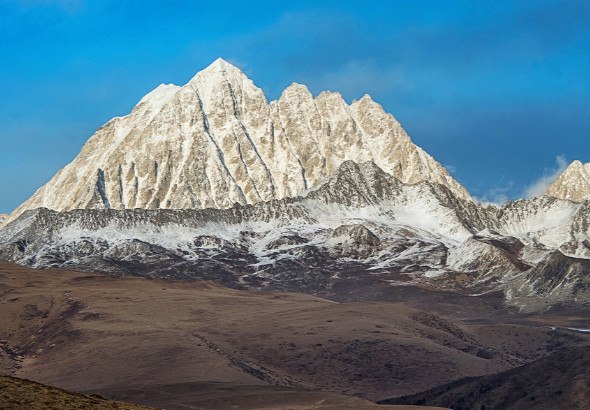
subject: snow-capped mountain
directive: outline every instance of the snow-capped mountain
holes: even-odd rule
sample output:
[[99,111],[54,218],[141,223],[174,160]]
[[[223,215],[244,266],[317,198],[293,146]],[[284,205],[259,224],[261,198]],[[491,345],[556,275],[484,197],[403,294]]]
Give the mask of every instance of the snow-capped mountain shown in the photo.
[[578,160],[574,160],[568,167],[548,188],[545,195],[577,202],[581,202],[590,199],[590,163],[583,164]]
[[508,303],[527,310],[538,310],[557,303],[584,303],[590,300],[590,241],[590,213],[587,205],[547,197],[506,203],[502,208],[484,207],[457,196],[446,186],[425,181],[406,185],[371,162],[359,164],[347,160],[336,171],[300,196],[225,209],[181,210],[77,210],[62,212],[40,209],[27,211],[0,231],[0,258],[35,267],[60,267],[109,273],[194,280],[207,279],[235,287],[294,291],[353,298],[356,291],[376,297],[387,288],[410,285],[436,287],[468,294],[477,294],[500,290],[504,292]]
[[7,214],[0,213],[0,227],[2,226],[4,222],[8,219],[9,215]]
[[268,103],[264,93],[235,66],[218,59],[183,86],[161,85],[142,99],[129,115],[112,119],[91,137],[74,160],[62,169],[30,198],[13,212],[11,220],[29,209],[41,207],[62,211],[77,209],[182,209],[227,208],[236,203],[244,205],[294,196],[320,182],[346,160],[358,162],[372,161],[388,173],[405,182],[431,181],[448,187],[457,197],[468,199],[470,195],[439,163],[412,142],[397,120],[367,95],[348,106],[339,93],[323,92],[315,98],[304,85],[293,84],[286,89],[278,100]]

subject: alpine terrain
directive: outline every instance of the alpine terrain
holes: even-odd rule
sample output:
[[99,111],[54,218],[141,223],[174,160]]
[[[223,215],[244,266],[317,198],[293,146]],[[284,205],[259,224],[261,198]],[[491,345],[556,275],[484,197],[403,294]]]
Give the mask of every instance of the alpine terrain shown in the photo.
[[[372,407],[371,401],[458,407],[500,401],[499,408],[535,406],[515,393],[527,375],[562,358],[583,357],[590,333],[590,165],[575,160],[541,197],[509,201],[500,206],[479,204],[438,162],[412,142],[397,120],[367,95],[348,105],[339,93],[323,92],[315,98],[304,85],[292,84],[273,102],[238,68],[219,58],[183,86],[161,85],[141,99],[129,115],[112,119],[89,139],[77,157],[9,216],[0,215],[0,260],[1,305],[0,364],[4,372],[65,388],[148,405],[222,408],[235,401],[261,407],[260,396],[279,400],[264,406],[317,405],[324,400]],[[565,376],[551,385],[556,395],[546,396],[548,404],[568,399],[565,407],[582,408],[588,397],[563,386]],[[529,389],[538,399],[543,379]],[[510,402],[500,402],[504,391],[510,391]]]

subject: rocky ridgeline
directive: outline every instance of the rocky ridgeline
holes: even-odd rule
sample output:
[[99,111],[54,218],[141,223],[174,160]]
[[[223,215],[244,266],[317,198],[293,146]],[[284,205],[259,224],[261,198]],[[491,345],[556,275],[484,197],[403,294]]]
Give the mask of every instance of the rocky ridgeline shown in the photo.
[[0,258],[38,268],[59,267],[108,273],[191,280],[206,279],[239,288],[283,290],[328,295],[335,298],[354,299],[355,284],[362,283],[375,297],[383,288],[400,285],[431,286],[469,294],[503,291],[508,303],[526,310],[541,310],[558,303],[583,303],[589,299],[590,243],[588,239],[590,223],[588,203],[579,203],[548,197],[508,202],[500,208],[482,206],[457,196],[447,186],[425,182],[405,184],[370,162],[358,164],[348,160],[329,176],[300,196],[242,206],[238,204],[228,209],[178,210],[77,210],[58,212],[42,208],[25,212],[0,231]]

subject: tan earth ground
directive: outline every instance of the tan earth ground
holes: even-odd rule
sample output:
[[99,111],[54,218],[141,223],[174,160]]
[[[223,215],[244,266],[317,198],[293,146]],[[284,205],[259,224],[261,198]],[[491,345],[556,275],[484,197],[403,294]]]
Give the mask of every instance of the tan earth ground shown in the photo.
[[79,392],[94,393],[135,403],[173,408],[187,405],[227,407],[228,403],[237,403],[244,408],[309,408],[314,405],[342,408],[360,406],[361,398],[373,401],[420,392],[463,377],[496,373],[545,355],[554,350],[586,343],[590,336],[566,330],[552,330],[549,326],[577,327],[583,324],[586,318],[569,315],[535,317],[504,313],[497,318],[478,319],[469,314],[469,321],[441,317],[400,303],[374,302],[339,303],[307,295],[233,290],[208,282],[180,282],[87,274],[57,270],[39,271],[0,261],[0,369],[2,373],[25,378]]

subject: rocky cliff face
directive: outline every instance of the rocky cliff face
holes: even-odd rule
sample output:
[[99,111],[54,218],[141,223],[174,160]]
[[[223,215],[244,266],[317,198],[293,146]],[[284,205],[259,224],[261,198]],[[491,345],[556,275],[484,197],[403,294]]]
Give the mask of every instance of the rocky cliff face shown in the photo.
[[317,184],[347,160],[359,162],[372,161],[388,173],[407,183],[430,181],[445,186],[459,198],[470,199],[466,190],[455,181],[439,163],[412,142],[399,123],[368,95],[348,106],[339,93],[325,92],[314,98],[305,85],[293,84],[285,90],[278,100],[268,103],[262,91],[236,67],[219,59],[183,86],[161,85],[142,99],[129,115],[112,119],[91,137],[74,160],[62,169],[11,215],[12,220],[28,209],[44,207],[60,211],[76,209],[149,209],[226,208],[238,203],[243,205],[294,196]]
[[577,202],[581,202],[590,199],[590,163],[583,164],[578,160],[572,162],[569,166],[547,189],[546,195]]

